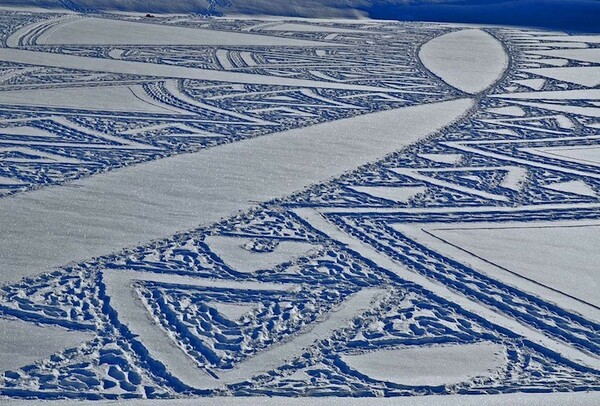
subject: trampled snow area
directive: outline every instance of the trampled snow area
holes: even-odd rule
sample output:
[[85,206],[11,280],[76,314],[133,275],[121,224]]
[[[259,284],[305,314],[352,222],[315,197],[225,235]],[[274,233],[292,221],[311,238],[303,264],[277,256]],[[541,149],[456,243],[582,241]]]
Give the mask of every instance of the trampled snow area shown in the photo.
[[600,69],[598,36],[503,27],[381,21],[310,20],[116,15],[3,10],[0,16],[0,402],[53,404],[83,401],[114,404],[241,404],[423,404],[594,404],[600,402],[600,255]]

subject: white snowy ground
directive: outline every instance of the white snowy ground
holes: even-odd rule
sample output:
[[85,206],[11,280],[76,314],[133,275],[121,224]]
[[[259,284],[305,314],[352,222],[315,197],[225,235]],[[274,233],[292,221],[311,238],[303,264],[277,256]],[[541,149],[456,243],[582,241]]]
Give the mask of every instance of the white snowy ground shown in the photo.
[[63,14],[4,10],[0,15],[0,287],[0,401],[71,400],[140,402],[161,399],[167,404],[208,396],[223,396],[222,402],[327,402],[336,397],[391,397],[392,404],[511,404],[591,404],[600,400],[600,279],[598,272],[600,237],[600,69],[598,37],[510,28],[418,23],[228,19]]

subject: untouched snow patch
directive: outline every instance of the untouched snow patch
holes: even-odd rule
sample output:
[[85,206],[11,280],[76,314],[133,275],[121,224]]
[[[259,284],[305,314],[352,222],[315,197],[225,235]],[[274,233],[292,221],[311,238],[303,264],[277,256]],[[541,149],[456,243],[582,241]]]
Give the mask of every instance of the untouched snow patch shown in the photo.
[[482,92],[500,78],[508,63],[508,58],[501,44],[489,34],[477,29],[470,29],[450,33],[439,36],[424,44],[419,53],[419,58],[428,69],[452,86],[467,93],[473,94]]
[[393,382],[400,385],[421,386],[432,386],[454,384],[466,381],[481,375],[487,375],[492,371],[500,368],[504,363],[502,346],[490,343],[479,343],[466,345],[454,345],[412,348],[405,348],[370,352],[358,355],[342,355],[342,359],[346,364],[360,373],[376,380]]

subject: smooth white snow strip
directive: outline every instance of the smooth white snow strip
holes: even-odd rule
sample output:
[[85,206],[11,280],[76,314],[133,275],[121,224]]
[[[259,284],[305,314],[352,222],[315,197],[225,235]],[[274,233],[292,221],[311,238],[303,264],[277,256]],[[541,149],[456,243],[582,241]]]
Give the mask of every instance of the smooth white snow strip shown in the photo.
[[108,56],[113,59],[121,59],[123,55],[126,51],[122,49],[116,48],[115,49],[111,49],[108,53]]
[[341,358],[343,362],[356,371],[375,380],[391,382],[401,385],[420,386],[433,386],[458,384],[479,376],[487,376],[499,369],[506,363],[503,346],[494,343],[484,342],[486,343],[464,344],[392,349],[368,352],[361,354],[343,354]]
[[489,34],[477,29],[468,29],[445,34],[435,38],[424,44],[419,51],[419,57],[423,64],[433,73],[450,85],[467,93],[475,94],[484,91],[501,77],[508,64],[508,58],[501,44]]
[[206,305],[215,309],[222,316],[232,321],[238,320],[243,316],[247,314],[251,311],[257,307],[257,305],[241,304],[236,304],[217,302],[206,302]]
[[396,151],[457,120],[473,106],[472,99],[455,100],[380,112],[227,144],[204,150],[194,154],[185,154],[124,168],[70,183],[68,187],[50,187],[0,199],[0,282],[16,281],[25,276],[34,275],[72,261],[80,261],[195,227],[212,223],[252,207],[257,203],[288,195],[314,183],[321,182]]
[[557,191],[575,194],[583,196],[593,197],[597,197],[598,195],[587,183],[581,180],[572,180],[574,181],[558,182],[543,186],[544,188]]
[[248,67],[256,66],[258,65],[256,61],[253,57],[253,53],[247,51],[243,51],[239,53],[241,58]]
[[554,48],[587,48],[587,44],[579,42],[544,42],[546,43],[539,42],[541,43],[534,43],[526,44],[528,48],[539,48],[543,49]]
[[565,146],[551,147],[527,148],[519,149],[522,151],[551,158],[586,164],[591,165],[600,166],[600,146],[576,146],[574,147]]
[[[386,398],[377,397],[371,398],[333,397],[329,396],[321,397],[301,397],[295,398],[261,397],[259,402],[261,406],[370,406],[483,406],[504,406],[509,405],[532,406],[588,406],[600,403],[600,392],[555,392],[551,393],[521,393],[474,395],[447,395],[413,396]],[[104,406],[189,406],[191,402],[189,399],[136,399],[101,401],[96,399],[93,405]],[[252,405],[257,404],[257,397],[195,397],[192,404],[200,406],[229,406]],[[0,400],[0,404],[35,406],[65,406],[65,400],[30,400],[22,401],[13,399],[4,401]]]
[[69,88],[4,91],[0,91],[0,104],[28,106],[41,106],[55,108],[66,108],[71,109],[145,113],[164,114],[190,114],[189,112],[183,111],[171,106],[163,105],[158,101],[150,99],[140,85],[134,86],[102,86]]
[[496,94],[490,96],[493,97],[507,99],[533,99],[556,100],[600,100],[600,89],[577,89],[575,90],[553,91],[529,92],[525,92],[502,94]]
[[43,129],[37,127],[26,125],[19,125],[21,126],[9,127],[0,127],[0,134],[7,135],[32,136],[30,137],[58,138],[57,135]]
[[225,32],[216,30],[171,26],[160,24],[151,24],[134,21],[128,21],[92,17],[88,18],[69,21],[43,33],[37,40],[37,44],[42,45],[62,44],[77,45],[133,45],[224,46],[294,46],[307,47],[338,46],[338,44],[330,44],[316,41],[302,40],[236,32]]
[[562,35],[560,36],[551,36],[537,37],[536,39],[540,40],[551,41],[562,41],[573,42],[596,43],[600,43],[600,35]]
[[[575,114],[590,117],[600,117],[600,107],[587,107],[567,105],[562,104],[544,103],[527,102],[519,101],[513,101],[513,103],[525,106],[543,109],[552,111]],[[566,127],[571,129],[571,126]]]
[[532,89],[535,90],[539,90],[545,85],[546,81],[545,79],[523,79],[521,80],[514,80],[513,82]]
[[54,163],[58,162],[66,164],[80,164],[83,162],[77,159],[76,159],[58,155],[47,152],[34,150],[34,149],[26,147],[0,147],[0,152],[4,153],[9,152],[15,152],[26,155],[33,156],[32,158],[18,157],[0,157],[0,161],[17,162],[26,162],[49,163]]
[[5,176],[0,176],[0,185],[4,185],[5,186],[10,185],[8,186],[20,185],[24,185],[24,183],[13,178],[3,177]]
[[[293,284],[287,284],[251,281],[243,281],[211,279],[174,274],[143,272],[131,270],[113,269],[104,269],[102,272],[103,283],[110,285],[112,290],[120,292],[126,290],[130,292],[133,288],[131,284],[134,281],[144,281],[165,284],[189,286],[204,287],[219,289],[238,289],[264,291],[278,291],[283,292],[296,290],[300,286]],[[118,301],[124,300],[129,302],[131,294],[127,293],[126,297],[118,295],[112,295]]]
[[600,63],[600,48],[590,48],[586,49],[572,49],[550,50],[532,51],[526,52],[530,54],[555,57],[572,59],[576,60],[596,63]]
[[544,64],[554,66],[564,66],[568,64],[570,60],[564,59],[547,58],[545,59],[536,59],[535,61],[531,61],[540,64]]
[[219,63],[222,67],[222,68],[226,70],[230,70],[234,68],[234,66],[229,59],[229,53],[227,50],[223,49],[218,49],[215,54],[216,57]]
[[184,79],[190,79],[225,82],[289,86],[319,88],[343,89],[363,91],[394,92],[394,89],[310,80],[306,80],[246,73],[222,71],[196,68],[139,62],[97,58],[68,55],[46,52],[40,52],[18,49],[0,48],[0,61],[19,63],[51,67],[55,67],[107,73],[115,73]]
[[17,369],[49,357],[53,354],[63,350],[76,347],[83,343],[96,337],[96,333],[84,331],[72,331],[53,326],[41,326],[19,320],[0,319],[0,372]]
[[507,106],[509,107],[492,108],[485,110],[488,112],[495,114],[505,115],[517,117],[522,117],[526,115],[525,111],[519,107],[517,106]]
[[351,250],[381,267],[395,273],[403,279],[418,285],[438,296],[457,304],[467,311],[477,314],[492,323],[508,329],[516,334],[521,335],[550,349],[573,361],[600,370],[600,358],[581,351],[547,336],[540,332],[522,324],[516,320],[499,313],[495,309],[491,309],[480,303],[472,300],[424,276],[408,270],[401,264],[396,262],[386,255],[379,252],[369,245],[347,234],[336,226],[325,219],[321,214],[330,211],[335,212],[342,211],[337,209],[324,209],[319,211],[312,209],[303,208],[293,210],[297,215],[313,227],[346,246]]
[[463,158],[463,154],[447,154],[419,154],[419,156],[428,160],[439,163],[456,164],[460,162]]
[[539,68],[523,69],[524,72],[551,78],[588,87],[594,87],[600,85],[600,67],[577,66],[577,67],[544,68]]

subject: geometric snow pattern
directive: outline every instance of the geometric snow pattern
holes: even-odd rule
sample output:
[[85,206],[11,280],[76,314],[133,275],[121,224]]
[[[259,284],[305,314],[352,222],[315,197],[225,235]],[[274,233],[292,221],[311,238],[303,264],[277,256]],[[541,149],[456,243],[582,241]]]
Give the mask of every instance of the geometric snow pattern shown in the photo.
[[[464,117],[427,138],[359,168],[211,224],[50,271],[0,287],[0,319],[52,328],[79,338],[41,351],[29,365],[13,366],[0,375],[0,395],[13,399],[66,399],[192,398],[210,395],[261,396],[350,396],[354,397],[600,391],[600,319],[593,301],[559,283],[574,274],[559,262],[544,268],[540,247],[555,245],[554,257],[568,254],[574,268],[590,270],[585,255],[577,255],[577,240],[600,225],[600,171],[597,161],[600,98],[594,88],[598,62],[585,52],[568,51],[536,31],[495,27],[484,30],[511,51],[511,66]],[[0,35],[11,48],[74,60],[103,59],[107,66],[151,65],[156,75],[21,64],[17,61],[0,63],[0,91],[8,101],[0,107],[0,201],[33,189],[68,186],[68,182],[151,161],[350,117],[464,98],[464,94],[427,70],[418,56],[422,44],[461,28],[429,23],[374,22],[355,24],[336,22],[277,23],[246,19],[206,19],[199,16],[155,17],[154,24],[238,33],[241,39],[256,33],[279,44],[293,38],[295,45],[178,46],[167,44],[43,44],[54,28],[78,17],[7,11],[0,13]],[[502,247],[516,257],[537,254],[530,262],[547,272],[544,279],[482,251],[495,237],[445,240],[448,233],[469,228],[485,236],[491,229],[512,230],[531,246],[506,241]],[[104,108],[105,101],[57,100],[72,94],[127,95]],[[564,228],[573,246],[561,253],[561,241],[543,240],[555,226]],[[209,72],[222,80],[162,74],[164,72]],[[409,371],[385,371],[396,360]],[[472,360],[453,367],[455,359]],[[17,103],[14,95],[31,95]],[[448,363],[441,366],[437,354]]]

